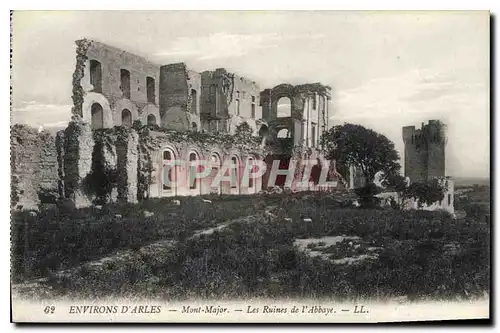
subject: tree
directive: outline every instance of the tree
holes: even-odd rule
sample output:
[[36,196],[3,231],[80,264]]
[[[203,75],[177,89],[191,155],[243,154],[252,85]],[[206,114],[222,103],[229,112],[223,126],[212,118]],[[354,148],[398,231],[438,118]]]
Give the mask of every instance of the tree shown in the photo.
[[406,178],[398,174],[389,174],[384,180],[382,184],[387,190],[391,190],[397,193],[397,198],[393,198],[391,201],[391,207],[398,209],[404,209],[409,198],[407,195],[408,185]]
[[356,166],[360,168],[366,178],[367,182],[373,182],[376,172],[383,171],[386,177],[390,175],[398,174],[401,167],[399,161],[399,155],[395,148],[394,143],[385,136],[360,125],[345,123],[346,124],[334,126],[322,136],[321,141],[325,154],[327,158],[336,160],[340,172],[346,175],[349,166]]
[[235,135],[242,138],[251,138],[253,134],[253,131],[249,124],[247,122],[243,122],[237,126],[235,130]]
[[427,182],[413,183],[409,185],[405,192],[405,196],[408,198],[412,198],[417,201],[418,207],[421,208],[425,204],[429,206],[444,199],[445,188],[439,179],[434,179]]
[[356,196],[357,194],[359,198],[359,202],[362,208],[374,208],[380,205],[380,200],[376,195],[380,193],[380,189],[376,185],[372,183],[369,183],[364,186],[356,189],[355,190]]
[[429,206],[444,199],[444,195],[446,187],[440,179],[435,179],[425,182],[417,182],[408,185],[405,178],[400,175],[389,175],[383,184],[398,194],[398,200],[394,204],[394,208],[403,209],[410,198],[416,201],[419,208],[422,208],[424,204]]

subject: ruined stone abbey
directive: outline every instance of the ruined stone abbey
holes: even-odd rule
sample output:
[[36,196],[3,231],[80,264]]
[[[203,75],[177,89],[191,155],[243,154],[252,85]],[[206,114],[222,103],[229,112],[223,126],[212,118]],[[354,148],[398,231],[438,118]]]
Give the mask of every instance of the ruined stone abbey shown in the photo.
[[[222,68],[198,73],[186,67],[184,63],[161,65],[154,64],[141,57],[99,42],[84,39],[77,41],[76,67],[73,76],[73,117],[67,128],[53,137],[32,132],[27,128],[14,126],[11,135],[11,160],[14,207],[21,209],[34,207],[48,196],[72,200],[79,207],[100,201],[114,201],[135,202],[143,198],[216,193],[223,194],[254,194],[266,188],[268,174],[247,184],[228,182],[212,188],[211,181],[224,162],[230,162],[236,170],[233,178],[242,179],[243,165],[252,160],[262,160],[268,165],[278,159],[282,168],[286,168],[292,158],[316,159],[319,165],[326,162],[319,149],[319,138],[329,128],[331,87],[318,83],[297,85],[281,84],[273,88],[261,90],[256,82],[229,72]],[[165,163],[171,160],[197,161],[202,160],[210,161],[212,172],[208,178],[180,183],[170,187],[164,179],[174,180],[187,179],[189,166],[177,166],[165,172]],[[343,181],[331,164],[329,177],[342,185]],[[316,190],[318,171],[313,171],[309,190]],[[277,185],[283,185],[285,179],[277,179]],[[281,99],[289,100],[283,109]]]

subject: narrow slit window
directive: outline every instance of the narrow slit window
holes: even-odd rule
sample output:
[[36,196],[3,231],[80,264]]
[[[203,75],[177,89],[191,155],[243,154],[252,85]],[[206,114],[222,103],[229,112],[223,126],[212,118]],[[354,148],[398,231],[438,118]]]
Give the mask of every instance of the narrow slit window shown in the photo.
[[231,188],[237,188],[237,180],[238,166],[237,159],[236,157],[232,157],[231,160],[232,164],[231,173]]
[[150,103],[155,104],[155,82],[154,78],[148,76],[146,79],[147,93],[147,101]]
[[130,73],[129,71],[125,69],[121,69],[120,71],[121,85],[121,89],[124,97],[129,98],[130,98],[131,94],[130,95],[131,90],[130,85]]
[[90,60],[90,83],[93,87],[93,91],[98,93],[102,93],[102,73],[101,64],[99,61],[95,60]]
[[[190,180],[189,178],[190,185],[190,189],[193,190],[197,188],[197,179],[193,179],[195,174],[197,170],[197,166],[195,165],[191,165],[190,170]],[[189,156],[189,159],[191,163],[197,160],[197,156],[196,153],[192,152]]]

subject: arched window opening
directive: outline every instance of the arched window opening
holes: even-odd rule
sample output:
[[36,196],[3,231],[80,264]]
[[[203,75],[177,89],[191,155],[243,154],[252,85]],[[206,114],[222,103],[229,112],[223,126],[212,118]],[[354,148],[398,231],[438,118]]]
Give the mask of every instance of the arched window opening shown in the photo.
[[260,137],[264,137],[268,135],[269,131],[268,127],[266,125],[262,125],[259,130],[259,133],[258,133]]
[[121,69],[120,71],[121,85],[120,87],[124,97],[131,99],[130,98],[130,90],[131,92],[130,83],[130,73],[129,71],[125,69]]
[[197,131],[198,129],[197,124],[194,122],[193,121],[191,126],[193,131]]
[[248,161],[250,169],[249,177],[248,182],[248,187],[249,189],[253,189],[254,187],[254,183],[253,174],[256,170],[255,171],[255,166],[253,162],[254,162],[253,158],[249,158]]
[[131,112],[127,109],[123,109],[122,114],[122,125],[130,128],[132,125],[132,117]]
[[211,155],[210,160],[211,166],[214,168],[219,168],[221,164],[220,159],[217,154],[216,155],[215,153]]
[[90,60],[90,83],[93,87],[93,91],[98,93],[102,93],[102,75],[101,64],[99,61],[95,60]]
[[290,131],[286,128],[281,129],[277,134],[277,137],[280,138],[290,138]]
[[172,182],[175,181],[176,168],[174,165],[168,164],[174,160],[174,156],[173,152],[169,150],[164,150],[163,153],[163,190],[169,191],[172,190]]
[[154,114],[149,114],[147,117],[147,124],[150,125],[156,125],[156,118]]
[[209,178],[209,185],[211,193],[220,193],[220,184],[214,183],[214,181],[216,178],[218,174],[219,170],[221,166],[221,160],[217,154],[213,153],[210,157],[210,161],[211,171]]
[[92,129],[99,129],[104,127],[103,120],[103,110],[102,106],[98,103],[94,103],[91,107],[91,125]]
[[277,116],[278,118],[287,117],[291,117],[292,114],[291,109],[291,102],[290,98],[286,97],[282,97],[278,100],[277,105]]
[[237,158],[233,156],[231,159],[231,188],[237,188],[237,184],[238,168],[238,163]]
[[316,164],[312,167],[309,181],[314,183],[315,185],[319,184],[319,180],[321,175],[321,168],[322,170],[321,161],[318,159],[316,159]]
[[197,188],[197,183],[198,181],[199,180],[194,178],[196,173],[196,171],[200,171],[198,169],[200,166],[193,164],[197,159],[197,155],[195,152],[191,152],[189,155],[189,160],[191,164],[190,168],[189,179],[190,189],[193,190]]

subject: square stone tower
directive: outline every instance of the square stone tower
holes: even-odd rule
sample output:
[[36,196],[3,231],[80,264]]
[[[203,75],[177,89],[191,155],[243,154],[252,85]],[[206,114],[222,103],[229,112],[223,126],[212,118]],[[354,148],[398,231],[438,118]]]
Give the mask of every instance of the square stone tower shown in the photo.
[[438,120],[429,120],[428,124],[422,123],[421,129],[415,129],[415,126],[405,126],[402,131],[405,148],[405,159],[404,176],[410,178],[411,182],[423,182],[435,178],[446,177],[445,164],[445,148],[447,141],[446,125]]

